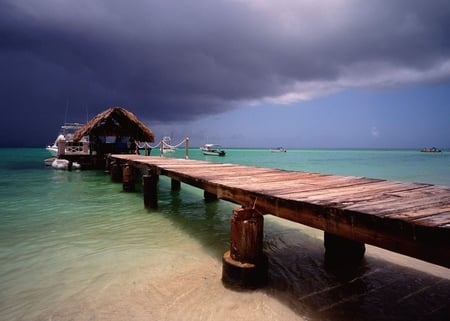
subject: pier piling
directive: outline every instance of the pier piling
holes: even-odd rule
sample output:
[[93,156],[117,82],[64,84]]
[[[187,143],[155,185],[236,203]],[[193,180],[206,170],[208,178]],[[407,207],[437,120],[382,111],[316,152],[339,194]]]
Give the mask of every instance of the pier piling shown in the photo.
[[111,161],[110,167],[111,181],[114,182],[122,182],[122,178],[123,176],[121,167],[119,163],[115,161],[113,161],[112,163]]
[[355,265],[359,263],[363,258],[365,253],[365,244],[360,242],[341,237],[324,231],[324,233],[325,260],[329,263],[333,265]]
[[127,164],[125,164],[122,171],[123,179],[122,177],[123,183],[122,181],[123,190],[126,192],[131,192],[135,191],[134,171],[133,167]]
[[146,208],[150,208],[155,209],[158,207],[157,204],[157,186],[158,176],[155,172],[149,171],[148,174],[143,176],[143,187],[144,205]]
[[230,250],[225,253],[222,260],[223,265],[222,276],[222,280],[225,284],[249,288],[258,287],[264,285],[267,279],[267,259],[264,254],[262,249],[263,243],[263,216],[252,209],[247,209],[241,208],[233,211],[230,228],[231,239],[230,246]]
[[175,179],[171,179],[171,190],[174,191],[179,191],[181,188],[181,183],[180,181]]
[[218,198],[216,194],[210,193],[206,191],[204,191],[204,196],[205,202],[212,202],[218,200]]

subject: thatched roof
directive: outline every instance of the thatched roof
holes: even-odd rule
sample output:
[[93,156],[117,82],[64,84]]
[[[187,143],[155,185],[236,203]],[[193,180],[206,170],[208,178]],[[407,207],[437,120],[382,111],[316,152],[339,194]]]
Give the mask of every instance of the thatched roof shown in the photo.
[[113,136],[132,137],[139,141],[154,142],[154,134],[147,126],[137,119],[137,117],[132,113],[120,107],[112,107],[102,112],[93,118],[85,125],[74,134],[74,140],[76,141],[80,140],[83,136]]

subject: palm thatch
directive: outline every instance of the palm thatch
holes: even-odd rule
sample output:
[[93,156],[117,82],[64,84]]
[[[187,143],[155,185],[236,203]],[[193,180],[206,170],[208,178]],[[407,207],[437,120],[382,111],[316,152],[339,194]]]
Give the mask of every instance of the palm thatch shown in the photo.
[[139,141],[154,142],[154,134],[147,126],[137,119],[135,115],[121,107],[112,107],[100,113],[92,119],[75,133],[73,138],[76,142],[85,136],[97,137],[108,136],[132,137]]

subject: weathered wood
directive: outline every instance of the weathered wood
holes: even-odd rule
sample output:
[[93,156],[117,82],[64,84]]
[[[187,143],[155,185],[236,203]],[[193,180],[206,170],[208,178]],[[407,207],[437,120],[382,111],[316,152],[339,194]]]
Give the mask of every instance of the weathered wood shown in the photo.
[[233,211],[230,226],[230,250],[225,253],[223,257],[222,280],[225,284],[232,285],[237,285],[247,287],[257,287],[265,284],[267,277],[267,260],[263,252],[263,216],[252,209],[247,209],[241,208]]
[[262,213],[275,215],[279,217],[320,229],[328,233],[362,243],[370,244],[437,264],[450,267],[450,188],[425,184],[406,183],[366,178],[291,171],[189,160],[159,157],[148,157],[136,155],[111,155],[118,162],[127,162],[139,168],[156,171],[158,173],[202,189],[222,199],[233,202],[247,208],[253,208]]
[[263,254],[262,247],[263,249],[263,216],[252,209],[247,209],[239,208],[241,209],[234,210],[231,219],[231,228],[230,254],[233,259],[237,261],[255,264],[260,261],[261,257]]

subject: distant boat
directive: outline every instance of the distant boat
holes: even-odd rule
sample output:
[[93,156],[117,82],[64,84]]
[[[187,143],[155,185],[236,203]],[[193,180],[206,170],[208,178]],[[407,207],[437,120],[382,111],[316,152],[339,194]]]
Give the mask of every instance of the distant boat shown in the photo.
[[441,150],[435,147],[429,147],[421,149],[421,152],[430,152],[432,153],[441,152]]
[[219,156],[225,156],[226,154],[225,150],[223,149],[221,145],[215,144],[205,144],[200,148],[202,151],[204,155]]
[[282,147],[278,147],[276,148],[272,148],[270,151],[274,153],[287,152],[287,149],[286,149]]

